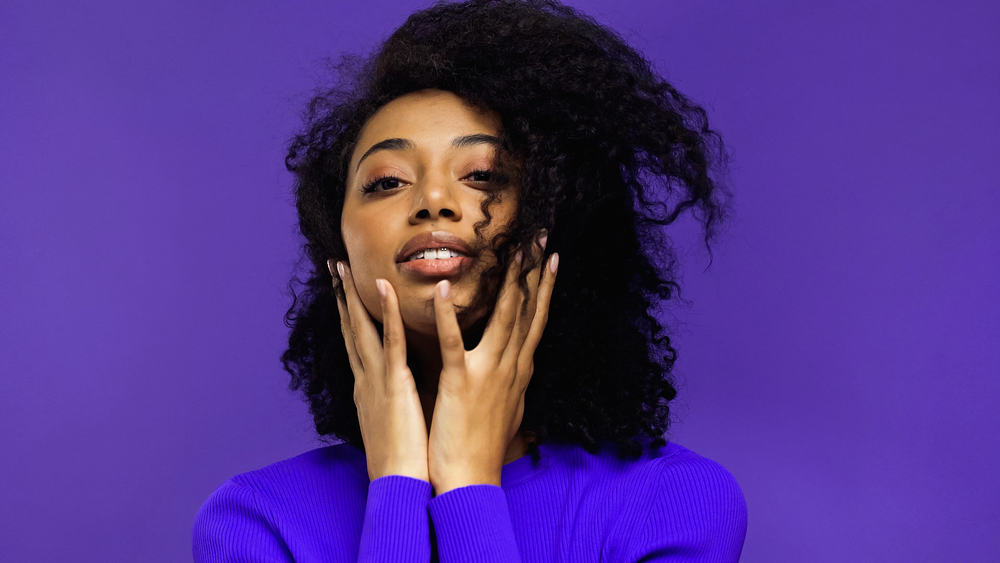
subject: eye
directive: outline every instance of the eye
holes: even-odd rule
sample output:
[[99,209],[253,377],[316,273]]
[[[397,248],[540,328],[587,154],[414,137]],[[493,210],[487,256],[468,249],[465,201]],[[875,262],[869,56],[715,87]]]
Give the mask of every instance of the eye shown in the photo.
[[[395,189],[401,187],[403,180],[395,176],[387,174],[376,178],[368,182],[361,189],[362,193],[366,193],[382,192]],[[478,169],[469,173],[466,177],[474,182],[491,184],[502,183],[502,177],[492,170],[484,169]]]
[[506,187],[510,181],[504,174],[497,170],[483,169],[478,169],[465,176],[473,182],[484,184],[488,187],[501,189]]
[[467,177],[471,177],[473,181],[480,182],[489,182],[493,180],[494,176],[493,171],[489,170],[478,169],[470,173]]
[[[385,175],[374,179],[366,184],[361,189],[362,193],[369,193],[394,189],[400,187],[398,184],[402,182],[399,178],[391,175]],[[378,190],[379,187],[383,188],[382,190]]]

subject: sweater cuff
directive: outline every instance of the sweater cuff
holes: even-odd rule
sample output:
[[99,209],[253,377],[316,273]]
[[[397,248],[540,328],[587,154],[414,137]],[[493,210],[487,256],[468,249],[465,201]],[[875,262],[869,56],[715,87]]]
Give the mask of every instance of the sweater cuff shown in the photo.
[[477,562],[506,562],[521,561],[504,491],[497,485],[477,484],[453,489],[430,500],[428,507],[437,540],[437,549],[441,563],[462,561]]
[[431,499],[432,488],[429,482],[403,475],[387,475],[370,482],[357,561],[384,561],[388,562],[405,561],[429,561],[431,556],[430,535],[426,503]]

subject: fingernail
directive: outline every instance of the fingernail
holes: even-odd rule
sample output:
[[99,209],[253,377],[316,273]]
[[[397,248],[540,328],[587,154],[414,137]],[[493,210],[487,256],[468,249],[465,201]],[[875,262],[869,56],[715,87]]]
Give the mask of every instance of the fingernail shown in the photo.
[[552,273],[556,273],[559,261],[559,257],[558,253],[554,253],[551,258],[549,268]]
[[439,295],[443,298],[447,298],[450,292],[450,284],[448,280],[442,280],[438,285],[438,289]]
[[522,256],[523,254],[521,250],[518,250],[514,258],[516,264],[520,265],[522,261]]
[[385,285],[385,281],[381,279],[376,279],[376,283],[377,289],[379,293],[382,297],[386,297],[387,291]]
[[330,273],[332,280],[332,287],[335,289],[340,286],[341,280],[334,271],[334,262],[332,259],[328,259],[327,262],[328,269]]
[[337,264],[337,269],[342,279],[345,275],[345,270],[344,266],[342,262],[338,261]]
[[538,242],[542,249],[544,249],[546,245],[548,236],[547,230],[542,230],[542,231],[538,239]]

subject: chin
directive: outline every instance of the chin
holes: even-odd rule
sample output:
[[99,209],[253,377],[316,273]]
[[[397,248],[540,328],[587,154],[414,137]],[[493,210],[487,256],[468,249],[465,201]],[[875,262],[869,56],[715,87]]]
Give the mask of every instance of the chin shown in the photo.
[[[409,307],[402,307],[401,312],[405,329],[410,333],[437,338],[437,328],[433,297],[424,301],[422,306],[414,304]],[[459,324],[463,332],[476,329],[478,325],[485,325],[486,316],[484,311],[475,312],[464,309],[461,304],[469,300],[461,299],[456,313]]]

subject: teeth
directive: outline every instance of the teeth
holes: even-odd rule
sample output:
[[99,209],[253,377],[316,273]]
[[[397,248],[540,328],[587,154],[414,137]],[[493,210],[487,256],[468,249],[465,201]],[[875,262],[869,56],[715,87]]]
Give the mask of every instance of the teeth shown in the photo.
[[455,251],[445,248],[440,248],[438,249],[428,249],[421,251],[419,251],[411,256],[407,261],[410,261],[422,259],[444,259],[463,256],[463,255]]

